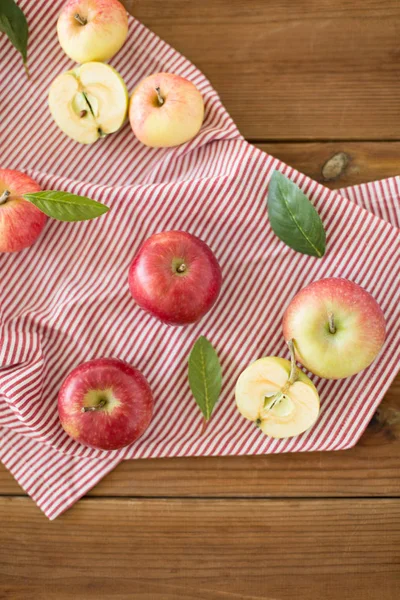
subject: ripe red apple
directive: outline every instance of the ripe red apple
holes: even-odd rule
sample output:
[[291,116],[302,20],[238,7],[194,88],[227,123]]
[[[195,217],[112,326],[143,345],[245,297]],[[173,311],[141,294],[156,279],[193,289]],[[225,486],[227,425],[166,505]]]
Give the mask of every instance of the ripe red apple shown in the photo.
[[32,179],[23,173],[14,170],[0,169],[0,252],[17,252],[32,245],[40,235],[46,223],[46,215],[40,211],[37,207],[21,197],[24,193],[40,191],[40,186]]
[[338,379],[348,377],[357,373],[371,364],[378,354],[385,340],[385,320],[382,310],[371,294],[357,284],[342,278],[327,278],[312,283],[299,292],[293,299],[285,312],[283,320],[283,333],[286,340],[294,339],[296,357],[305,367],[318,376],[330,379]]
[[174,74],[166,73],[156,73],[142,80],[135,89],[130,100],[129,117],[132,129],[138,139],[144,144],[151,147],[167,147],[176,146],[184,143],[196,136],[200,129],[204,118],[204,104],[202,96],[194,84],[184,78]]
[[112,58],[125,42],[128,32],[128,19],[126,9],[118,0],[69,0],[63,7],[57,22],[57,31],[60,44],[66,54],[74,61],[81,64],[92,61],[107,61]]
[[111,450],[123,447],[131,443],[141,436],[150,424],[153,411],[153,397],[146,379],[140,372],[121,360],[109,358],[91,360],[76,367],[68,376],[62,385],[58,397],[59,418],[64,429],[72,438],[88,446],[105,450]]
[[141,246],[130,267],[129,274],[129,283],[131,294],[139,306],[164,322],[173,325],[185,325],[197,321],[213,306],[220,292],[222,277],[220,266],[210,248],[200,239],[186,232],[180,231],[168,231],[153,235]]

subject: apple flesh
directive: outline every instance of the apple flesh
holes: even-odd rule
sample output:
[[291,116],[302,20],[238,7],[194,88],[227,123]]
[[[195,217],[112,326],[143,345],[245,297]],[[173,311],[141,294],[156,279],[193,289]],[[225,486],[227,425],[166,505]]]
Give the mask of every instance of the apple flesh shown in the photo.
[[70,373],[62,385],[58,397],[58,408],[60,421],[67,434],[84,445],[105,450],[117,449],[128,445],[140,437],[150,424],[153,412],[153,397],[147,380],[139,371],[121,360],[110,358],[102,358],[89,361],[78,366]]
[[296,366],[293,353],[291,361],[278,357],[264,357],[254,362],[242,372],[237,381],[235,393],[237,409],[245,418],[254,422],[266,436],[277,438],[285,438],[299,435],[311,427],[317,420],[320,406],[318,393],[312,381],[300,370]]
[[67,56],[78,63],[84,63],[92,61],[108,61],[118,52],[126,40],[128,32],[128,19],[126,11],[122,4],[117,0],[69,0],[64,6],[59,16],[57,24],[57,31],[60,44]]
[[130,100],[129,117],[132,129],[137,138],[144,144],[151,147],[168,147],[180,145],[190,140],[198,134],[204,118],[204,104],[202,96],[194,84],[186,79],[174,74],[166,73],[156,73],[143,80],[135,89]]
[[46,223],[46,215],[41,212],[37,207],[22,198],[22,194],[36,192],[40,191],[40,186],[32,179],[23,173],[14,170],[0,169],[0,252],[17,252],[32,245],[37,239],[41,233]]
[[130,267],[129,274],[129,285],[132,296],[139,306],[165,323],[173,325],[185,325],[199,320],[216,302],[221,288],[222,278],[221,270],[217,260],[208,246],[200,239],[186,232],[180,231],[169,231],[153,235],[141,246]]
[[312,283],[302,290],[293,298],[284,315],[283,322],[283,333],[286,340],[294,339],[296,357],[305,367],[318,376],[330,379],[338,379],[352,376],[369,366],[377,356],[385,340],[385,320],[382,310],[371,294],[355,283],[342,278],[327,278]]
[[76,141],[85,144],[90,144],[120,129],[126,119],[129,99],[126,86],[121,76],[111,66],[98,62],[90,62],[58,75],[50,87],[48,100],[51,113],[56,123],[64,133]]

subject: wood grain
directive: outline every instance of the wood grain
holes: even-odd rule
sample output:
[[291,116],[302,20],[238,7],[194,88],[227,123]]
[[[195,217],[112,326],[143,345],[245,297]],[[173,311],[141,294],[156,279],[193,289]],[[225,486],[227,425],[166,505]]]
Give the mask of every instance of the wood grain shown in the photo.
[[[313,600],[398,600],[400,581],[400,379],[398,375],[359,444],[351,450],[334,453],[289,454],[273,456],[125,461],[66,514],[51,524],[0,465],[0,600],[81,600]],[[197,3],[180,0],[125,0],[125,5],[138,18],[200,67],[213,83],[245,137],[259,142],[259,147],[333,189],[399,174],[400,139],[399,66],[400,3],[396,0],[295,0],[203,0]],[[322,171],[327,161],[342,152],[345,166],[335,180],[326,182]]]
[[400,139],[400,104],[398,100],[400,3],[396,0],[377,1],[373,0],[299,0],[295,2],[255,0],[203,0],[199,2],[183,2],[179,0],[138,0],[125,3],[136,17],[190,59],[209,77],[244,136],[254,140],[361,140]]
[[[400,174],[400,142],[331,142],[324,143],[316,142],[304,143],[271,143],[257,144],[258,147],[309,176],[313,179],[332,189],[336,189],[395,176]],[[339,154],[345,154],[347,158],[347,164],[341,173],[333,180],[327,180],[323,175],[323,168],[331,158]]]
[[105,598],[155,600],[221,600],[226,599],[311,600],[398,599],[400,548],[400,500],[312,500],[306,501],[284,500],[239,500],[235,501],[219,500],[84,500],[51,524],[29,500],[2,498],[0,502],[0,514],[7,515],[0,530],[0,598],[23,600],[30,598],[37,600],[80,598],[87,600]]

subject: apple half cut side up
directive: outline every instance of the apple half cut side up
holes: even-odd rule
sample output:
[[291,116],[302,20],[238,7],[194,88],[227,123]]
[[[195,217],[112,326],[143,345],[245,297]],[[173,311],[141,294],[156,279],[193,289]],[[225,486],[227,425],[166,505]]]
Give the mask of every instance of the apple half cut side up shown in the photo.
[[119,74],[109,65],[97,62],[90,62],[82,65],[73,70],[61,74],[51,83],[48,100],[51,113],[56,123],[64,133],[76,141],[85,144],[90,144],[120,129],[124,123],[127,115],[129,97],[125,83]]
[[311,381],[296,365],[293,341],[291,339],[288,343],[291,355],[291,361],[278,357],[267,357],[259,359],[247,367],[238,378],[235,392],[237,408],[244,417],[254,422],[265,435],[275,438],[284,438],[291,437],[301,434],[312,426],[318,418],[320,405],[318,392]]

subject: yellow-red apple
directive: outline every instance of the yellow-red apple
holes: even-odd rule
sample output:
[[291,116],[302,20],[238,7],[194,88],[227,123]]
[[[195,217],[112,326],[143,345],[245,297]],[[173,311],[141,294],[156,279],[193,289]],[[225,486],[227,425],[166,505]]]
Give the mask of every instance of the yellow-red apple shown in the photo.
[[300,291],[293,299],[286,310],[283,320],[283,333],[286,340],[293,339],[297,358],[305,367],[318,376],[330,379],[338,379],[352,376],[369,366],[377,356],[385,340],[385,320],[382,310],[371,294],[354,282],[341,278],[327,278],[312,283]]
[[46,223],[46,216],[36,207],[28,201],[22,198],[23,193],[36,192],[40,191],[40,186],[32,179],[23,173],[14,170],[0,169],[0,252],[17,252],[32,245],[37,239],[41,233]]
[[204,118],[204,104],[202,96],[194,84],[186,79],[174,74],[166,73],[156,73],[144,79],[135,89],[130,100],[129,117],[132,129],[137,138],[144,144],[151,147],[168,147],[180,145],[196,136],[200,129]]
[[125,42],[128,32],[128,19],[126,11],[122,4],[117,0],[69,0],[64,6],[59,16],[57,24],[57,31],[60,44],[66,54],[77,63],[85,63],[91,61],[107,61],[115,55]]

